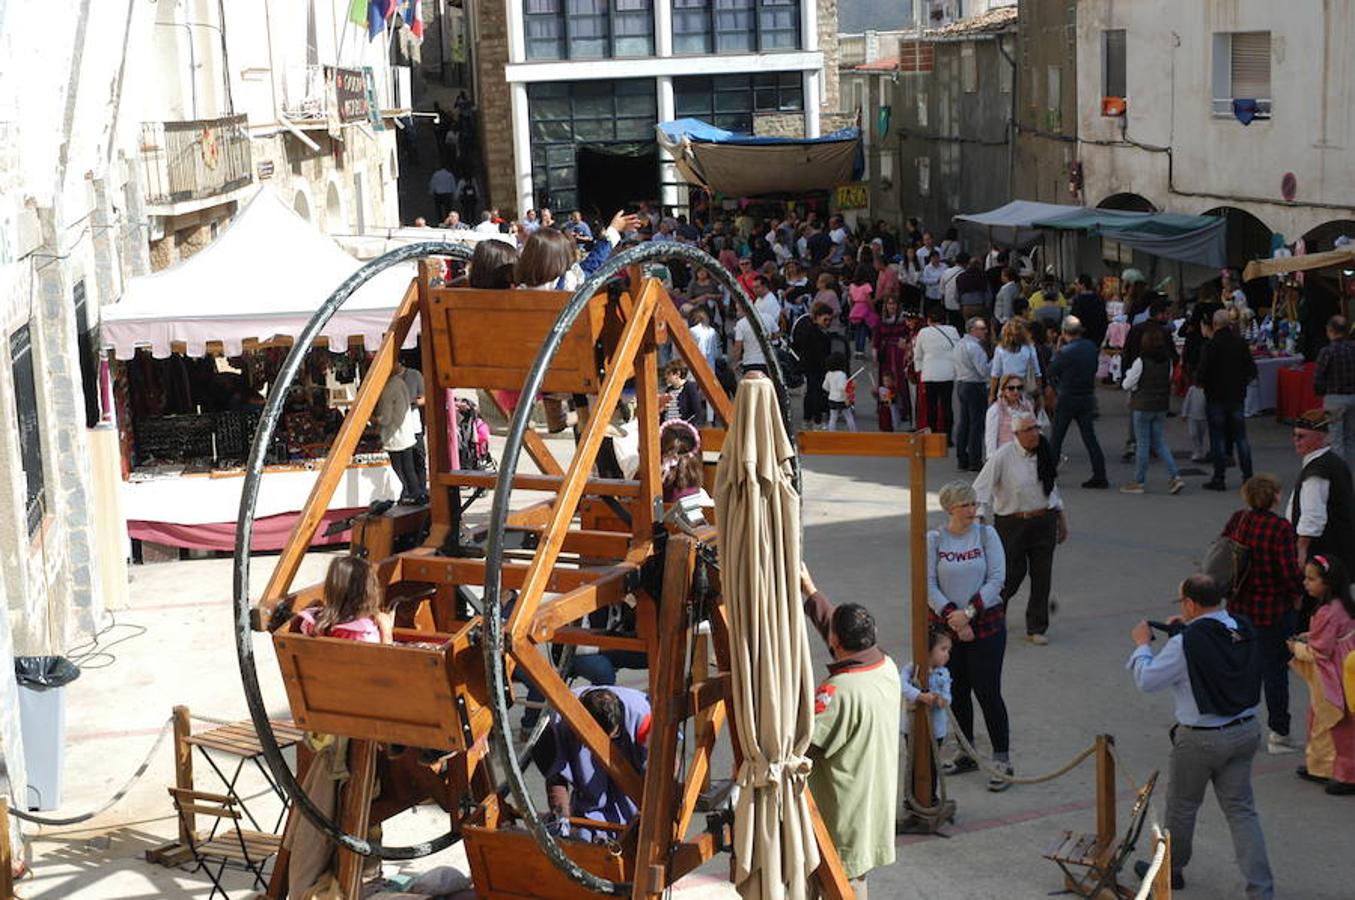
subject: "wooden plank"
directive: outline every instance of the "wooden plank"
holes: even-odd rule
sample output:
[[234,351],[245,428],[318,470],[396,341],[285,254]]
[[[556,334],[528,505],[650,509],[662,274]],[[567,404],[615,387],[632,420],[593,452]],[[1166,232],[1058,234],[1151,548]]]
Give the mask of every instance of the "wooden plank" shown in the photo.
[[[644,782],[629,761],[618,752],[610,737],[605,733],[575,695],[564,683],[549,661],[531,640],[523,640],[516,643],[510,651],[512,658],[523,667],[525,673],[591,751],[616,785],[642,808]],[[652,754],[649,765],[653,764]]]
[[645,803],[641,805],[635,861],[636,878],[632,890],[632,900],[658,900],[667,885],[663,877],[647,882],[638,875],[666,865],[675,838],[676,798],[672,789],[677,765],[678,743],[681,721],[679,713],[682,704],[683,667],[687,654],[687,633],[683,626],[689,603],[697,548],[695,540],[684,534],[670,536],[667,545],[659,614],[657,659],[651,661],[651,669],[655,674],[655,690],[651,697],[652,723],[645,777]]
[[671,303],[660,303],[658,309],[658,317],[667,327],[668,336],[712,407],[719,420],[725,423],[732,421],[733,404],[721,385],[713,370],[691,336],[687,323],[683,321],[679,312]]
[[588,584],[580,586],[565,594],[542,604],[533,622],[531,632],[532,638],[539,643],[549,642],[557,631],[592,611],[622,601],[626,595],[626,579],[635,569],[631,567],[616,567],[619,571]]
[[718,674],[690,688],[684,697],[684,703],[677,711],[682,718],[695,717],[707,713],[719,704],[725,702],[730,695],[731,676],[727,672]]
[[596,647],[602,650],[617,650],[645,652],[647,647],[644,641],[636,637],[613,634],[580,627],[558,628],[550,638],[553,643]]
[[806,787],[805,795],[810,811],[814,832],[820,855],[820,864],[814,874],[819,884],[823,900],[855,900],[855,894],[846,875],[841,859],[811,792]]
[[508,625],[514,639],[523,637],[534,617],[562,548],[562,539],[575,513],[625,383],[635,369],[634,363],[646,336],[655,306],[663,292],[652,278],[641,291],[634,314],[625,327],[610,361],[595,407],[578,444],[564,481],[560,487],[551,520],[533,559]]
[[698,432],[703,452],[717,453],[721,451],[727,436],[727,430],[723,428],[699,428]]
[[[173,709],[173,726],[175,781],[176,787],[181,790],[191,791],[194,787],[192,749],[189,739],[191,732],[191,724],[188,706],[176,705]],[[195,817],[190,813],[179,816],[179,842],[186,846],[191,846],[196,829]]]
[[[462,559],[437,556],[430,550],[415,550],[401,556],[400,574],[405,580],[444,584],[482,586],[485,582],[485,561],[477,559]],[[639,567],[621,561],[614,565],[574,569],[558,568],[549,575],[546,585],[547,592],[563,594],[584,586],[601,582],[609,576],[628,573]],[[522,588],[530,568],[526,563],[506,562],[502,566],[501,579],[503,589]]]
[[[341,789],[340,806],[340,824],[346,833],[366,838],[368,832],[369,816],[375,780],[376,743],[372,741],[350,741],[348,761],[350,777]],[[338,851],[337,879],[343,897],[360,898],[364,857],[340,847]]]
[[420,292],[412,281],[397,309],[391,329],[387,331],[333,443],[305,504],[299,513],[258,605],[259,621],[266,623],[279,599],[287,593],[340,481],[343,477],[389,377],[396,357],[418,313]]
[[868,456],[908,458],[914,455],[916,446],[920,444],[923,449],[922,455],[928,458],[941,458],[947,455],[944,434],[925,434],[905,432],[840,432],[802,431],[797,435],[799,451],[802,455]]
[[[641,487],[638,481],[615,479],[588,479],[581,490],[583,495],[609,496],[635,498],[641,495]],[[478,488],[493,490],[497,484],[498,474],[463,471],[439,473],[436,480],[441,485]],[[564,483],[564,478],[558,475],[519,473],[513,477],[512,486],[515,490],[550,492],[559,492]]]
[[564,476],[564,469],[538,432],[529,427],[524,433],[524,449],[543,474],[559,476]]

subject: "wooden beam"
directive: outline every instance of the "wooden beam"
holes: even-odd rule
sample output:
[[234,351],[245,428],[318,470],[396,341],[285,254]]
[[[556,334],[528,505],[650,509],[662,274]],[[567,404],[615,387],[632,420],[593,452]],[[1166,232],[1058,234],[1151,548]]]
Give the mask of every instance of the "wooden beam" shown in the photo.
[[[586,480],[581,490],[581,495],[609,496],[631,498],[640,497],[641,487],[638,481],[599,478]],[[492,473],[464,471],[438,473],[436,480],[439,484],[493,490],[497,484],[498,476]],[[517,473],[511,481],[514,490],[535,491],[555,493],[561,490],[565,479],[557,475]]]
[[718,851],[714,835],[706,832],[689,841],[680,842],[674,849],[671,864],[668,869],[668,881],[670,885],[691,872],[699,868],[712,858]]
[[1098,845],[1102,848],[1098,856],[1098,863],[1103,864],[1113,855],[1117,842],[1116,777],[1116,765],[1113,753],[1113,736],[1106,734],[1100,734],[1095,737],[1096,781],[1096,802]]
[[678,811],[678,822],[675,833],[679,841],[685,837],[701,793],[705,788],[711,768],[713,752],[720,732],[726,720],[728,707],[725,701],[721,699],[708,708],[702,710],[698,718],[696,746],[688,770],[687,779]]
[[[910,445],[909,482],[910,619],[913,658],[917,677],[922,685],[928,685],[930,672],[928,640],[929,622],[926,547],[927,508],[926,503],[926,457],[934,450],[945,451],[945,435],[928,435],[935,440],[929,448],[926,441],[915,441]],[[933,806],[933,793],[931,777],[935,752],[929,708],[922,704],[916,704],[912,714],[912,770],[904,775],[912,781],[912,793],[921,809]]]
[[412,281],[398,307],[390,330],[386,332],[332,445],[305,504],[299,514],[258,605],[260,621],[266,623],[279,599],[287,593],[340,481],[343,477],[389,377],[396,357],[418,313],[419,293],[416,282]]
[[[634,381],[637,401],[636,417],[639,433],[638,466],[637,477],[640,483],[639,502],[632,507],[632,531],[637,541],[649,540],[652,535],[655,511],[654,503],[662,494],[659,440],[659,425],[662,414],[659,404],[660,380],[657,367],[657,350],[654,339],[655,321],[651,318],[634,373]],[[661,305],[671,308],[672,304],[665,298]],[[640,283],[632,280],[632,285]]]
[[733,404],[690,333],[687,323],[683,321],[676,307],[670,304],[659,304],[658,317],[667,327],[668,336],[713,408],[719,420],[727,424],[733,420]]
[[13,889],[13,855],[9,817],[8,797],[0,796],[0,900],[9,900],[14,896]]
[[721,452],[727,436],[727,430],[723,428],[699,428],[698,432],[703,452]]
[[803,431],[798,434],[798,451],[803,455],[865,456],[912,458],[919,444],[922,448],[922,455],[927,458],[941,458],[947,455],[944,434],[925,434],[905,432],[829,432]]
[[647,883],[638,875],[666,865],[676,837],[676,798],[672,783],[675,777],[683,700],[682,689],[688,637],[684,622],[689,605],[697,549],[696,542],[684,533],[668,538],[662,589],[659,605],[658,654],[650,663],[656,688],[651,696],[652,723],[645,777],[645,802],[641,807],[631,900],[658,900],[667,884],[666,879],[659,879],[659,884]]
[[646,652],[647,648],[645,642],[639,638],[605,632],[579,627],[567,627],[556,630],[550,639],[552,643],[590,646],[605,650],[618,650]]
[[[438,384],[435,374],[437,370],[437,347],[433,332],[434,316],[426,314],[420,316],[421,338],[420,342],[422,373],[430,377],[424,378],[424,435],[428,471],[419,473],[421,479],[449,468],[451,463],[448,442],[448,403],[452,396],[451,389]],[[445,541],[453,519],[451,509],[452,504],[460,501],[445,490],[429,490],[430,526],[427,542],[430,546],[441,546]],[[417,289],[419,310],[430,311],[429,294],[431,280],[434,274],[430,260],[421,258],[418,263]],[[454,406],[451,414],[454,424],[456,415]],[[418,415],[417,411],[411,410],[410,415]]]
[[576,696],[563,682],[551,663],[538,649],[538,645],[528,639],[516,643],[510,653],[532,683],[536,686],[589,750],[619,788],[642,808],[644,781],[627,759],[618,751],[613,741],[602,729]]
[[[347,833],[365,838],[368,832],[370,811],[375,781],[376,742],[368,740],[353,740],[349,742],[348,765],[350,777],[341,790],[340,824]],[[349,898],[360,897],[364,857],[339,847],[337,879],[342,896]]]
[[722,672],[689,688],[683,698],[683,703],[677,708],[676,713],[682,719],[706,714],[729,698],[731,687],[731,677],[729,672]]
[[575,513],[625,383],[634,371],[636,358],[647,335],[655,306],[664,293],[656,280],[648,279],[636,300],[634,314],[625,326],[608,366],[605,378],[564,480],[559,489],[551,520],[533,559],[508,625],[513,638],[522,637],[533,620],[563,546],[562,539]]
[[805,795],[810,811],[815,836],[821,858],[819,867],[815,871],[815,876],[819,883],[823,900],[855,900],[855,895],[846,874],[839,854],[811,792],[806,787]]
[[559,462],[541,436],[535,429],[529,427],[524,433],[524,448],[543,474],[560,476],[564,476],[564,470]]
[[627,576],[637,569],[633,566],[618,566],[613,574],[576,588],[560,597],[544,602],[539,608],[531,629],[531,638],[540,643],[549,642],[558,631],[585,615],[598,609],[622,601],[627,593],[626,586]]

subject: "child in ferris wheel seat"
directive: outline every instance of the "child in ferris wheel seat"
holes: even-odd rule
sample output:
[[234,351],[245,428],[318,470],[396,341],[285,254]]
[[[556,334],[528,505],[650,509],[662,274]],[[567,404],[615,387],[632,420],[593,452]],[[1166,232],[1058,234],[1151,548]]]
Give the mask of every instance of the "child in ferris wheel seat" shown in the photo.
[[300,610],[297,614],[300,619],[300,631],[304,635],[377,643],[392,643],[392,613],[381,610],[382,594],[376,580],[375,567],[365,559],[353,556],[340,556],[331,561],[324,584],[322,605]]

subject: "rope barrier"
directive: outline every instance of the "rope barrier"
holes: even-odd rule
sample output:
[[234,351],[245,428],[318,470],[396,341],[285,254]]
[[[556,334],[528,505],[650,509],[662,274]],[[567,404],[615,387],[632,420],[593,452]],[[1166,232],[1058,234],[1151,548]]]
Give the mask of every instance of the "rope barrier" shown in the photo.
[[93,811],[77,816],[58,818],[39,816],[16,809],[11,809],[11,814],[21,820],[39,825],[60,827],[78,824],[89,820],[105,812],[123,798],[148,769],[151,761],[161,747],[173,725],[172,715],[162,726],[154,743],[136,770],[121,788],[105,803]]
[[1095,742],[1087,747],[1062,766],[1053,771],[1040,776],[1018,777],[991,766],[984,762],[980,754],[965,737],[951,707],[947,706],[945,710],[954,730],[954,735],[962,751],[975,762],[978,768],[993,778],[1014,785],[1035,785],[1055,780],[1071,771],[1096,752]]

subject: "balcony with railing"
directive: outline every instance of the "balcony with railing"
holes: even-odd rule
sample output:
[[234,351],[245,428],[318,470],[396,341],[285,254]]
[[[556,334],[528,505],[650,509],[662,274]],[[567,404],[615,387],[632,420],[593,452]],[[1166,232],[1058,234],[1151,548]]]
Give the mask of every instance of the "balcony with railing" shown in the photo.
[[143,123],[140,149],[145,173],[146,199],[152,214],[175,215],[205,207],[212,201],[249,185],[252,181],[251,150],[246,116],[239,115],[207,120],[153,122]]

